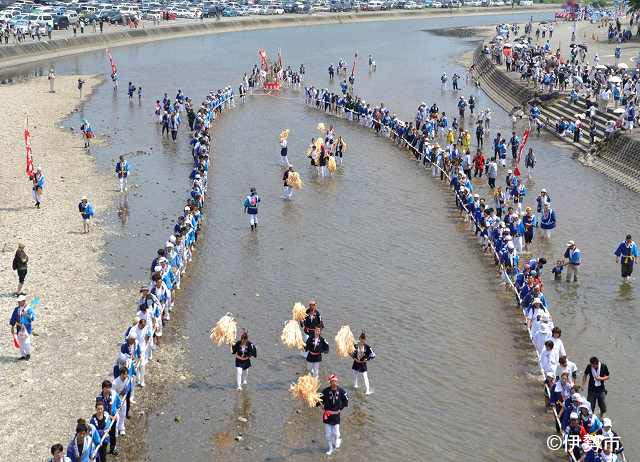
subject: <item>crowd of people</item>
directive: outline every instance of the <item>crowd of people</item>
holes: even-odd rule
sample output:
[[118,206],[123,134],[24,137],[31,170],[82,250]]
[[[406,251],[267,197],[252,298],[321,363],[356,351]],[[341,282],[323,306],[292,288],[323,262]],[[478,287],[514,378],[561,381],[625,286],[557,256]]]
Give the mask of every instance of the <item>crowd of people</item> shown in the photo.
[[[640,75],[629,68],[622,58],[623,52],[619,45],[614,49],[615,64],[604,65],[597,53],[590,58],[587,45],[576,40],[575,33],[568,53],[564,54],[551,44],[552,29],[547,39],[543,30],[541,43],[538,26],[534,40],[533,27],[531,22],[525,26],[524,35],[517,37],[518,30],[515,26],[498,25],[496,37],[484,47],[484,51],[498,65],[503,65],[506,72],[518,73],[521,79],[534,86],[540,93],[553,94],[558,93],[573,103],[583,99],[586,109],[575,106],[577,113],[553,120],[536,120],[550,127],[554,127],[559,135],[568,137],[575,142],[579,142],[583,133],[590,135],[590,145],[596,141],[596,116],[604,116],[607,120],[604,130],[607,139],[619,130],[631,130],[638,125],[640,115],[638,111],[638,94],[640,90]],[[622,26],[617,18],[613,29],[620,31]]]
[[[126,435],[126,423],[135,402],[136,387],[145,387],[146,365],[160,345],[163,333],[163,327],[171,318],[176,292],[181,288],[181,280],[196,248],[206,195],[212,122],[221,114],[234,106],[233,91],[229,88],[208,93],[204,102],[198,107],[192,106],[192,100],[186,97],[167,102],[167,112],[182,111],[195,114],[189,119],[192,136],[193,169],[190,175],[191,192],[170,236],[151,263],[149,284],[141,286],[134,322],[125,329],[113,370],[113,378],[102,381],[95,403],[95,413],[88,419],[82,418],[78,419],[75,433],[66,448],[60,443],[51,446],[51,461],[83,462],[93,460],[106,462],[109,455],[118,455],[117,439]],[[12,331],[24,331],[31,335],[31,324],[35,319],[33,303],[27,306],[25,296],[21,295],[11,321]],[[125,159],[121,157],[116,166],[116,174],[121,191],[126,191],[129,168]],[[27,256],[21,246],[16,265],[22,282],[26,273]],[[91,205],[84,197],[79,206],[83,219],[83,225],[88,231],[87,214]],[[18,338],[24,359],[28,359],[31,343]]]
[[[556,413],[559,430],[571,437],[579,426],[579,441],[572,441],[569,448],[578,460],[600,460],[610,462],[625,458],[620,439],[612,430],[611,420],[606,417],[606,383],[610,377],[607,366],[596,357],[592,357],[584,371],[582,384],[576,384],[577,368],[568,358],[561,336],[562,330],[554,325],[544,293],[543,269],[547,262],[544,257],[532,257],[529,247],[539,222],[547,239],[557,224],[550,194],[542,188],[534,207],[525,206],[526,189],[518,171],[522,146],[514,131],[509,144],[512,148],[511,168],[506,170],[504,192],[502,187],[494,188],[499,169],[498,162],[506,147],[504,139],[497,133],[493,155],[486,165],[492,198],[481,197],[474,189],[479,186],[471,175],[472,167],[478,174],[483,170],[484,158],[479,140],[476,155],[472,160],[462,122],[455,132],[443,127],[446,114],[439,111],[437,104],[430,106],[420,103],[415,122],[404,122],[383,103],[371,105],[361,98],[350,95],[336,95],[329,91],[311,87],[306,90],[306,104],[370,128],[378,135],[387,137],[400,147],[409,150],[425,169],[431,170],[433,177],[448,182],[454,194],[456,206],[474,233],[484,253],[492,254],[504,284],[512,290],[526,320],[528,329],[539,360],[549,404]],[[560,280],[566,268],[566,282],[576,282],[583,255],[574,241],[568,241],[563,260],[558,260],[552,271],[555,280]],[[614,253],[625,256],[631,266],[637,257],[637,247],[629,234]],[[471,122],[485,127],[486,120],[475,120],[470,115]],[[582,394],[588,380],[587,397]],[[623,270],[622,274],[626,279],[630,273]],[[595,414],[599,406],[600,416]]]

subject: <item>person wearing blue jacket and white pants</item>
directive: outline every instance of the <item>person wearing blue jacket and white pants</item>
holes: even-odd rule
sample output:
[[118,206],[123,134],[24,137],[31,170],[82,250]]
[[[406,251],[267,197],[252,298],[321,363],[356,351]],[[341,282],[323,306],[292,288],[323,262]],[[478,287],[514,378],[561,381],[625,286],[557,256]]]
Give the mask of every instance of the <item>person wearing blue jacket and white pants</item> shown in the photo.
[[258,204],[261,200],[256,192],[256,188],[252,187],[250,190],[250,194],[244,200],[243,204],[245,212],[249,217],[250,227],[252,231],[257,229],[258,221],[257,217],[258,211]]
[[556,218],[554,210],[551,207],[549,203],[544,203],[543,209],[540,221],[540,225],[543,231],[543,235],[546,239],[550,239],[551,235],[551,231],[556,227]]

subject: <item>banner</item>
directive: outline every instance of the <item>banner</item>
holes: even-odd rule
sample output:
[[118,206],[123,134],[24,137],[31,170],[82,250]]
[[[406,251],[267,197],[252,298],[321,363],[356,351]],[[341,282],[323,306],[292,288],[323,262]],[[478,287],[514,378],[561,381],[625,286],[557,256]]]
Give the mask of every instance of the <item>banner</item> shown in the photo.
[[27,125],[24,130],[24,138],[26,154],[26,175],[31,178],[33,176],[34,172],[32,156],[32,151],[30,141],[30,133]]
[[111,70],[111,74],[112,76],[117,73],[117,68],[112,56],[110,50],[107,49],[107,54],[110,64]]
[[519,169],[519,165],[521,158],[522,154],[524,151],[531,129],[527,128],[524,133],[523,136],[522,140],[520,144],[516,159],[516,166],[514,170],[514,175],[520,177],[521,173]]

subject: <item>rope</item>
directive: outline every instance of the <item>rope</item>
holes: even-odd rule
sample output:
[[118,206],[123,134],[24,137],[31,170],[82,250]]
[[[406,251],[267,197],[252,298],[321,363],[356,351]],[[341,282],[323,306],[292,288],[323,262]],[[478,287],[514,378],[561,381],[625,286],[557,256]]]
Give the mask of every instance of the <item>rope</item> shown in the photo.
[[[506,283],[511,289],[520,309],[526,325],[527,318],[526,313],[526,309],[521,306],[522,302],[517,289],[511,277],[502,263],[499,266]],[[477,228],[483,231],[486,230],[469,212],[458,193],[456,192],[457,198],[463,209],[468,215]],[[560,434],[564,441],[567,442],[567,436],[562,427],[559,415],[555,406],[551,406],[557,426],[560,430]],[[527,331],[537,356],[540,372],[546,379],[544,371],[540,363],[540,354],[533,343],[533,335],[531,330],[527,325]],[[314,109],[321,111],[328,115],[342,119],[346,119],[338,113],[325,112],[321,107],[315,107],[315,104],[306,104]],[[393,134],[399,139],[403,140],[400,134],[396,131],[380,122],[386,133]],[[450,182],[452,178],[447,172],[434,162],[430,164],[437,168],[442,175]],[[495,258],[499,263],[500,257],[491,239],[488,239],[488,245],[491,249]],[[424,155],[413,146],[404,141],[404,146],[409,148],[417,154],[422,161]],[[572,451],[565,448],[571,462],[578,462]],[[339,106],[338,109],[347,113],[362,115],[354,111],[344,107]],[[545,382],[544,388],[546,395],[551,397],[551,391]],[[364,118],[365,122],[374,122],[369,118]],[[622,452],[622,460],[626,460]],[[346,120],[353,122],[353,120],[347,119]],[[320,106],[324,106],[323,101]],[[365,126],[361,122],[360,125]],[[402,148],[402,145],[397,146]]]
[[[208,104],[208,110],[205,119],[205,123],[207,124],[215,120],[215,111],[229,102],[230,108],[234,106],[234,95],[231,89],[227,93],[223,94],[221,98],[215,99]],[[90,461],[95,461],[98,456],[98,452],[109,436],[110,429],[116,424],[121,408],[126,405],[126,399],[122,399],[121,405],[116,410],[112,418],[109,426],[105,429],[103,434],[100,439],[99,444],[96,445],[90,456]],[[150,345],[147,341],[147,345],[144,352],[141,352],[140,356],[133,365],[138,371],[143,357],[146,357]],[[155,335],[157,330],[156,328],[152,328],[152,332],[151,339]],[[135,388],[135,383],[131,380],[130,386]],[[185,261],[184,266],[189,262]],[[109,413],[110,413],[110,410],[105,410]],[[124,396],[126,397],[126,392]]]

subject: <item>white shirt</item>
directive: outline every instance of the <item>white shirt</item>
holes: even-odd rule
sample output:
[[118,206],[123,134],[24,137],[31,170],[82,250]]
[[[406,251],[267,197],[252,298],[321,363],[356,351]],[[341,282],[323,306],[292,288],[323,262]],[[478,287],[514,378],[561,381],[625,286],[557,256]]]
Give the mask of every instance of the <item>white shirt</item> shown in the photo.
[[545,348],[540,357],[540,365],[546,375],[549,371],[555,374],[558,364],[558,359],[556,355],[553,350],[548,350]]
[[569,376],[569,381],[573,384],[574,382],[573,375],[578,373],[577,372],[577,368],[576,364],[568,360],[567,361],[567,365],[568,366],[564,367],[560,365],[559,364],[556,370],[556,376],[559,377],[565,372],[567,372]]
[[130,382],[129,376],[123,381],[119,375],[113,382],[113,388],[116,392],[117,393],[122,396],[126,394],[125,392]]

